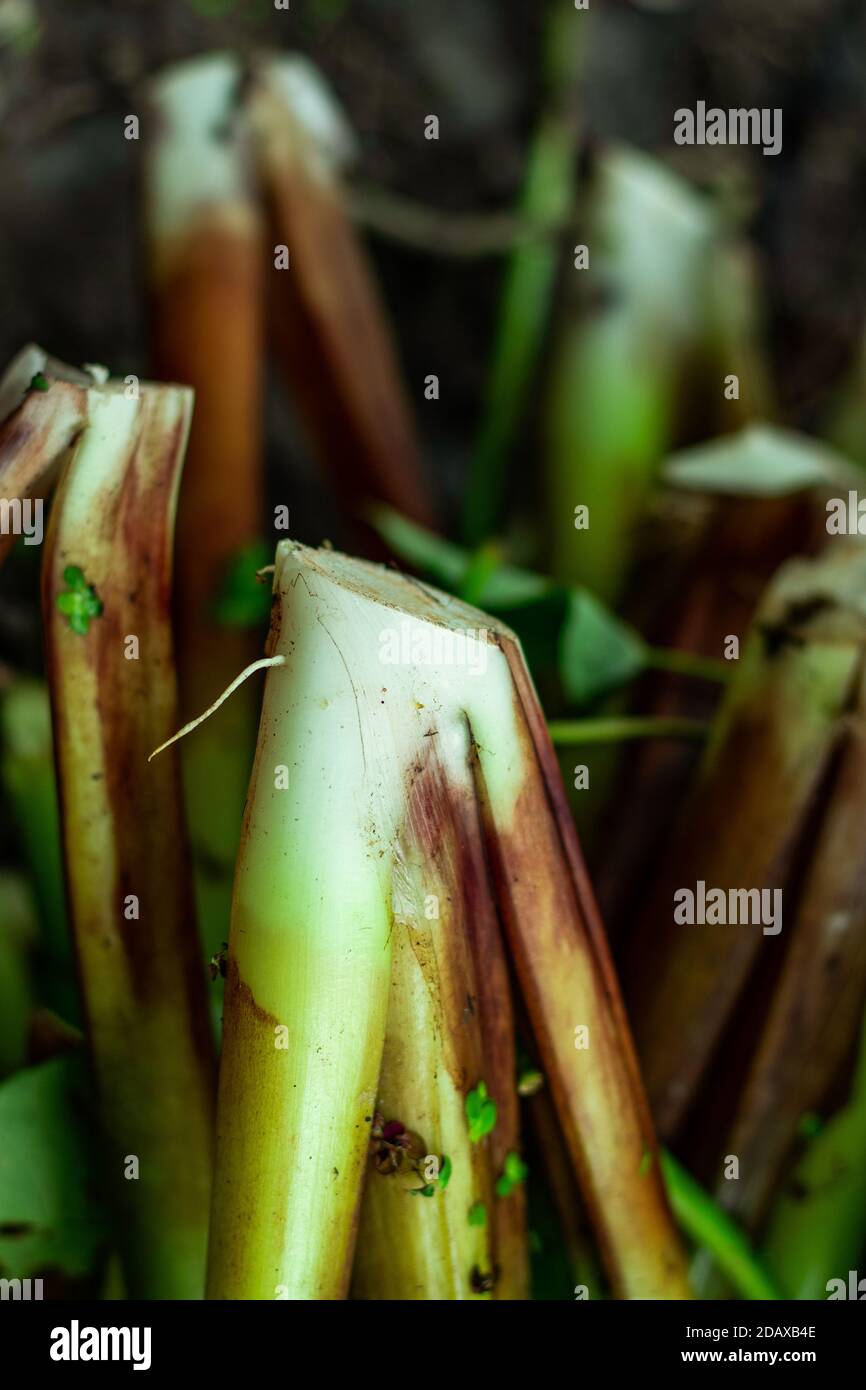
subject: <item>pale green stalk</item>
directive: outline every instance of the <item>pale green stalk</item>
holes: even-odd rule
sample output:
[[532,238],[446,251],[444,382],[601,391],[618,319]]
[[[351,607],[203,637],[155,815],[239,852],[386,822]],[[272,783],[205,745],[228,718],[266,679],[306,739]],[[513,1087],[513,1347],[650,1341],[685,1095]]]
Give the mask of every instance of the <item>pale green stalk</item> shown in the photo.
[[[654,1140],[617,989],[537,701],[513,634],[458,601],[382,568],[285,542],[277,550],[269,672],[236,878],[229,949],[208,1288],[214,1298],[334,1299],[345,1296],[387,1028],[392,951],[402,936],[423,947],[417,893],[406,895],[399,868],[407,839],[421,852],[420,881],[436,875],[437,822],[421,789],[437,763],[449,798],[466,786],[466,762],[491,874],[490,892],[503,921],[570,1148],[615,1287],[622,1297],[688,1298],[683,1258],[657,1173],[641,1171]],[[428,1143],[449,1143],[456,1097],[445,1085],[441,1141],[422,1116]],[[457,1072],[454,1081],[465,1103],[483,1077]],[[585,1025],[593,1042],[586,1052],[575,1048],[575,1025]],[[439,1031],[446,1066],[450,1033]]]

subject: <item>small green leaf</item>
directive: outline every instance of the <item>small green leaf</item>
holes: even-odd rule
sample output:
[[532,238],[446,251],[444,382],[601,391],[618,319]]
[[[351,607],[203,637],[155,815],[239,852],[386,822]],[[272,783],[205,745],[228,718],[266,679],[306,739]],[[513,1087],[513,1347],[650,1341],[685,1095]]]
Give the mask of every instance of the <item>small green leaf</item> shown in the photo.
[[409,1189],[410,1196],[421,1197],[429,1198],[434,1196],[437,1190],[435,1186],[431,1184],[421,1188]]
[[29,389],[43,392],[47,392],[50,388],[50,383],[42,372],[37,372],[31,379]]
[[465,1102],[465,1110],[469,1124],[470,1142],[477,1143],[494,1128],[497,1116],[497,1105],[488,1095],[486,1085],[482,1080],[475,1089],[467,1094]]
[[390,509],[378,506],[371,515],[372,524],[396,555],[438,585],[459,596],[471,585],[473,603],[501,619],[517,633],[535,678],[555,678],[569,705],[584,706],[632,679],[646,667],[647,648],[639,634],[584,588],[561,586],[546,576],[506,565],[480,567],[480,558],[420,527]]
[[67,591],[60,592],[55,600],[58,611],[67,617],[70,629],[78,635],[85,635],[89,628],[90,620],[101,615],[103,611],[103,603],[98,597],[92,585],[87,584],[83,571],[77,566],[67,566],[63,575],[64,581],[69,587]]
[[487,1219],[486,1207],[483,1202],[477,1201],[471,1206],[468,1215],[469,1225],[473,1227],[485,1227]]
[[507,1197],[514,1188],[522,1184],[528,1175],[528,1167],[516,1152],[510,1152],[506,1157],[503,1174],[498,1179],[495,1188],[496,1194],[501,1197]]
[[440,1190],[446,1190],[451,1177],[453,1169],[453,1165],[449,1156],[445,1155],[442,1160],[442,1164],[438,1178],[438,1183]]

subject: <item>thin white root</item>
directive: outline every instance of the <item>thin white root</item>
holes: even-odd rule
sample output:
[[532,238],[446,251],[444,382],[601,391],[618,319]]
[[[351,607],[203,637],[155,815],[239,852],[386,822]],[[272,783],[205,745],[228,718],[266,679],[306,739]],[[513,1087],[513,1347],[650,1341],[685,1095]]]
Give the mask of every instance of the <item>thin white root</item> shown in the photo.
[[245,668],[204,712],[184,726],[149,755],[148,762],[179,740],[191,732],[213,714],[249,676],[261,669],[286,665],[286,658],[282,655],[257,659]]

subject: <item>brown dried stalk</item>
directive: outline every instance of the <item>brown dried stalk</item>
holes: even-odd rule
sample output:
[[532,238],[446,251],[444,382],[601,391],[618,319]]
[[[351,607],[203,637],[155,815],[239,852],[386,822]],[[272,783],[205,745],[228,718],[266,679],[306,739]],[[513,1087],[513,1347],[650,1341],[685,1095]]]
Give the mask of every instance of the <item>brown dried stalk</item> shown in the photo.
[[785,888],[795,863],[801,838],[837,746],[842,720],[849,706],[861,659],[859,624],[849,611],[858,581],[858,560],[842,550],[816,563],[792,563],[782,569],[762,601],[669,851],[627,951],[626,990],[656,1123],[664,1137],[674,1133],[684,1118],[765,941],[761,925],[676,924],[674,894],[703,880],[708,890]]
[[[274,337],[290,389],[320,461],[333,477],[340,502],[355,519],[369,499],[381,499],[420,523],[432,524],[433,510],[422,476],[413,422],[384,311],[364,253],[351,222],[340,182],[340,171],[353,147],[353,136],[317,73],[303,59],[263,59],[255,69],[249,109],[256,135],[260,175],[272,239],[266,288]],[[288,253],[289,265],[281,268],[276,260],[280,246]]]

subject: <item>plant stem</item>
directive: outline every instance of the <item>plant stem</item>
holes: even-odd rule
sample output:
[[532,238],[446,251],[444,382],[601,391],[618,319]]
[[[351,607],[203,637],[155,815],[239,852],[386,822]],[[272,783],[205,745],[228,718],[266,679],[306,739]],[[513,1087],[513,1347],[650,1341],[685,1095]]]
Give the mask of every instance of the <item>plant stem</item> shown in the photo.
[[547,726],[553,745],[591,744],[650,738],[683,738],[701,740],[706,738],[710,727],[705,721],[685,718],[649,718],[625,716],[617,718],[604,718],[568,721],[551,721]]
[[762,1263],[745,1235],[680,1164],[666,1150],[660,1150],[661,1166],[674,1214],[688,1236],[711,1253],[718,1266],[743,1296],[753,1300],[777,1300],[785,1297]]
[[[93,382],[88,372],[74,370],[51,358],[37,345],[29,345],[20,351],[12,361],[0,381],[0,497],[24,503],[31,498],[40,506],[53,483],[61,461],[83,427],[86,407],[86,390]],[[16,528],[8,526],[0,536],[0,564],[4,561],[16,538]],[[37,388],[32,384],[37,381],[48,385]]]
[[[636,554],[639,525],[659,468],[674,439],[680,390],[703,327],[707,263],[713,223],[702,200],[688,184],[645,155],[612,146],[599,155],[585,196],[587,211],[580,232],[592,258],[585,270],[571,269],[551,358],[544,425],[549,504],[551,571],[560,582],[583,584],[607,604],[619,601]],[[576,529],[576,507],[587,508],[586,524]]]
[[45,543],[43,566],[43,611],[68,894],[82,996],[101,1109],[107,1170],[119,1212],[118,1233],[131,1298],[201,1298],[203,1283],[212,1144],[213,1056],[184,831],[179,771],[173,754],[149,767],[146,755],[168,735],[177,720],[170,610],[173,515],[192,402],[187,388],[141,385],[133,398],[121,382],[88,391],[87,424],[62,476]]
[[[557,238],[522,245],[511,255],[506,270],[484,407],[467,483],[463,528],[467,543],[477,546],[500,524],[509,455],[524,414],[548,323],[561,249]],[[548,102],[529,149],[524,183],[517,214],[528,222],[561,223],[574,199],[574,173],[579,131],[569,110],[585,49],[584,19],[567,0],[551,0],[545,20],[543,63]]]
[[[236,880],[229,952],[209,1282],[214,1297],[340,1298],[346,1290],[383,1050],[388,1103],[413,1110],[383,1118],[416,1124],[427,1144],[451,1144],[457,1106],[486,1078],[471,1074],[455,1044],[453,979],[463,934],[448,927],[493,913],[501,917],[569,1147],[615,1288],[621,1297],[688,1298],[685,1264],[658,1174],[642,1175],[640,1162],[655,1144],[618,993],[538,702],[513,635],[490,620],[491,641],[476,638],[477,611],[388,570],[285,542],[278,547],[270,654],[286,656],[286,666],[270,670]],[[496,1054],[497,1102],[516,1116],[516,1076],[506,1048],[485,1020],[507,1016],[507,996],[497,983],[488,999],[465,999],[470,1050],[478,1009],[486,1067]],[[457,972],[470,978],[491,960],[491,942],[480,938]],[[448,1193],[406,1200],[430,1205],[433,1249],[440,1237]],[[496,1221],[496,1238],[519,1253],[518,1224]],[[467,1164],[454,1192],[472,1181],[474,1207],[484,1171]],[[589,1029],[591,1051],[576,1050],[575,1025]],[[425,646],[447,640],[450,654],[423,659]],[[460,1255],[455,1290],[465,1289],[465,1257]],[[419,1230],[412,1262],[422,1259],[426,1236]],[[383,1185],[371,1200],[392,1201]],[[427,912],[438,901],[441,921]]]
[[643,906],[624,961],[626,991],[654,1114],[663,1138],[671,1136],[683,1120],[765,942],[760,922],[744,922],[736,930],[715,915],[689,929],[676,919],[677,892],[703,882],[708,890],[783,890],[795,862],[803,830],[837,747],[862,657],[862,623],[856,612],[856,595],[863,582],[863,560],[856,551],[834,551],[815,561],[791,562],[779,572],[764,595],[715,720],[701,763],[660,870]]
[[716,682],[724,682],[730,680],[732,665],[721,659],[709,657],[680,649],[660,647],[647,647],[645,661],[649,669],[662,670]]
[[[388,1022],[377,1107],[385,1120],[396,1119],[423,1136],[425,1153],[447,1156],[452,1167],[447,1187],[426,1198],[410,1197],[400,1182],[401,1173],[385,1175],[371,1166],[364,1193],[352,1292],[360,1298],[446,1300],[485,1297],[477,1282],[480,1274],[489,1274],[494,1297],[525,1298],[527,1263],[525,1220],[519,1193],[497,1198],[494,1188],[508,1152],[518,1150],[512,1019],[506,968],[486,866],[481,826],[474,801],[467,734],[462,742],[430,740],[412,785],[406,823],[400,833],[394,887],[393,963]],[[498,1107],[494,1131],[477,1144],[471,1141],[466,1115],[464,1078],[484,1080]],[[505,1050],[497,1050],[489,1030],[497,1010]],[[481,1226],[469,1225],[468,1212],[480,1202],[488,1218]],[[515,1211],[518,1227],[504,1229],[498,1217]]]
[[[161,379],[188,383],[195,391],[195,411],[179,501],[177,535],[177,636],[182,719],[197,713],[255,655],[261,634],[221,626],[213,613],[217,592],[232,561],[261,534],[264,502],[261,432],[264,329],[261,264],[263,229],[253,197],[247,131],[237,103],[242,67],[233,57],[212,54],[166,69],[151,86],[156,134],[147,151],[144,200],[148,234],[154,358]],[[257,712],[254,691],[244,691],[183,749],[182,760],[199,917],[207,955],[217,951],[228,934],[232,876],[254,743]]]
[[388,320],[361,244],[348,215],[341,173],[354,152],[355,136],[332,93],[308,61],[277,56],[256,62],[249,105],[259,176],[269,216],[269,240],[290,250],[290,267],[277,265],[271,251],[265,287],[273,336],[286,382],[320,463],[334,481],[339,501],[354,522],[372,499],[383,500],[418,522],[432,524],[435,511],[422,473],[414,424]]

